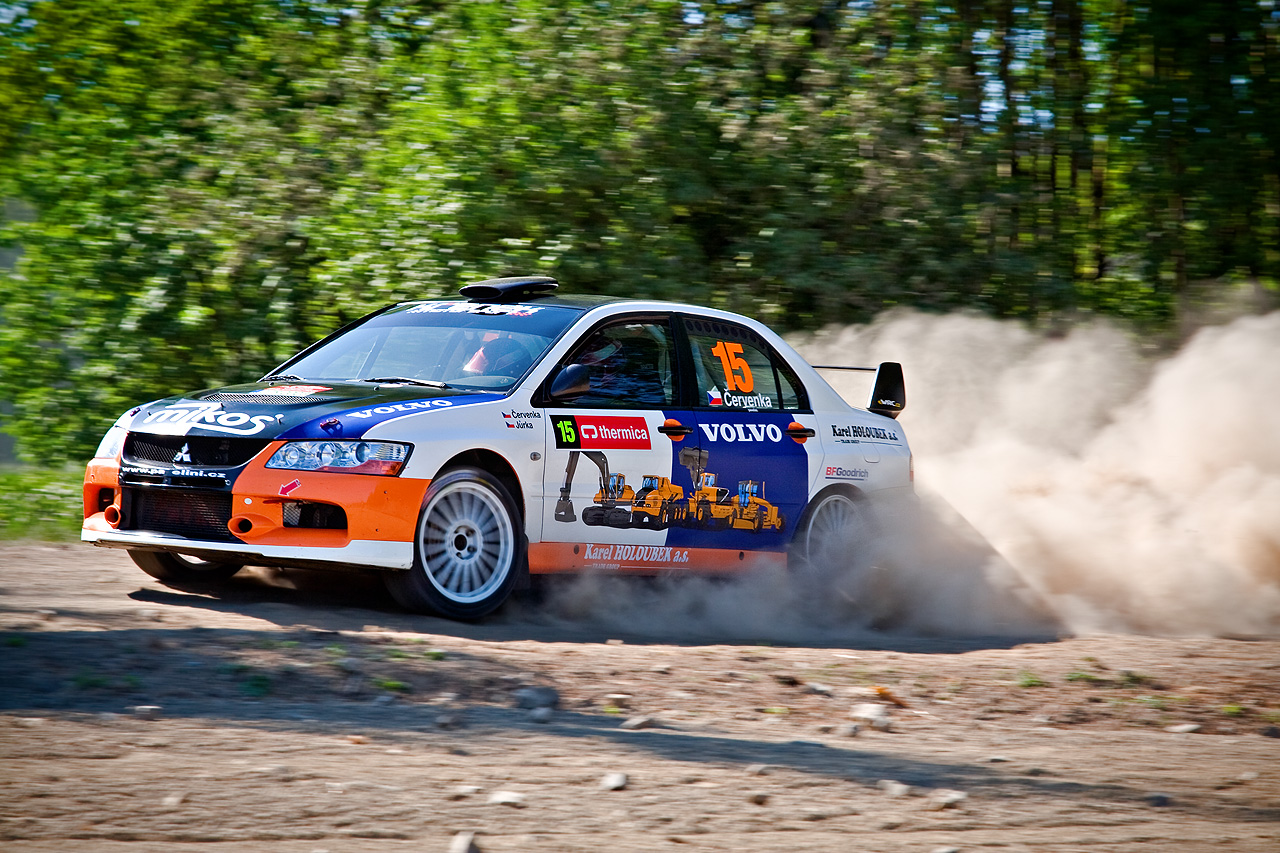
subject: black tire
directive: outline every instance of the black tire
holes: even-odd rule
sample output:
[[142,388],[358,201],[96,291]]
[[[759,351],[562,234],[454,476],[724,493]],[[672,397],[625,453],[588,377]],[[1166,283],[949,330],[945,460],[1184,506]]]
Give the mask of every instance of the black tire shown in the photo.
[[474,468],[457,468],[436,478],[426,493],[415,537],[415,562],[410,570],[385,573],[385,586],[399,604],[409,610],[458,619],[478,619],[501,607],[526,569],[527,543],[514,499],[503,483],[486,471]]
[[197,584],[222,582],[230,578],[242,568],[244,564],[233,562],[207,561],[168,552],[137,550],[129,550],[128,554],[138,567],[153,578],[169,584]]

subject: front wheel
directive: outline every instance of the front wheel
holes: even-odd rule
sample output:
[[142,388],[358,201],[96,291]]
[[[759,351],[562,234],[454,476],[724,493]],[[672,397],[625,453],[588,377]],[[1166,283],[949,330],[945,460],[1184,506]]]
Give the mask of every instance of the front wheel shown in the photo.
[[478,619],[496,610],[509,595],[526,560],[526,544],[515,503],[506,487],[488,472],[472,468],[457,468],[437,478],[427,491],[416,534],[414,564],[410,570],[385,574],[386,587],[399,604],[408,609],[458,619]]
[[243,563],[212,561],[206,561],[173,553],[141,550],[129,550],[128,554],[138,567],[152,577],[163,582],[174,584],[189,584],[212,583],[229,579],[243,567]]

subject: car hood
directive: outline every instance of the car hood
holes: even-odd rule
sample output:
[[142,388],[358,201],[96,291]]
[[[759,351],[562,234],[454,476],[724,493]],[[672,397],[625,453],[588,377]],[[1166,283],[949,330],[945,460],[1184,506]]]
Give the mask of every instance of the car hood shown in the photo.
[[502,400],[504,395],[406,385],[376,385],[368,383],[273,383],[226,386],[163,399],[142,407],[133,414],[129,424],[130,431],[150,434],[231,437],[262,439],[360,439],[369,428],[395,418]]

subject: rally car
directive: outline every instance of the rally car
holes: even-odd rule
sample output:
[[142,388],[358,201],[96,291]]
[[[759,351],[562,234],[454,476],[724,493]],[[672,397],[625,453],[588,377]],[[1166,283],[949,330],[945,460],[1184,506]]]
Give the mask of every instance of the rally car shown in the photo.
[[125,550],[146,573],[175,584],[225,579],[246,565],[377,569],[396,600],[408,609],[458,618],[478,618],[496,609],[529,574],[591,570],[649,573],[668,571],[730,572],[770,564],[791,567],[818,559],[824,540],[861,516],[868,497],[911,493],[913,475],[909,444],[895,419],[906,405],[900,366],[881,363],[867,409],[852,408],[784,341],[760,323],[728,312],[660,301],[556,294],[556,280],[532,275],[469,284],[455,300],[404,302],[376,311],[309,347],[257,382],[171,397],[131,409],[108,430],[85,473],[83,540]]

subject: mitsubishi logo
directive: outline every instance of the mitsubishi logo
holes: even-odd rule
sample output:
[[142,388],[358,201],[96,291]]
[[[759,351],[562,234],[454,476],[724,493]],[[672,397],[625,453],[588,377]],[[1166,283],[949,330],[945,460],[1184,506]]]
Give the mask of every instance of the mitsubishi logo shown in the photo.
[[179,463],[185,463],[189,464],[193,461],[189,452],[189,444],[185,442],[180,451],[173,457],[172,462],[176,464]]

